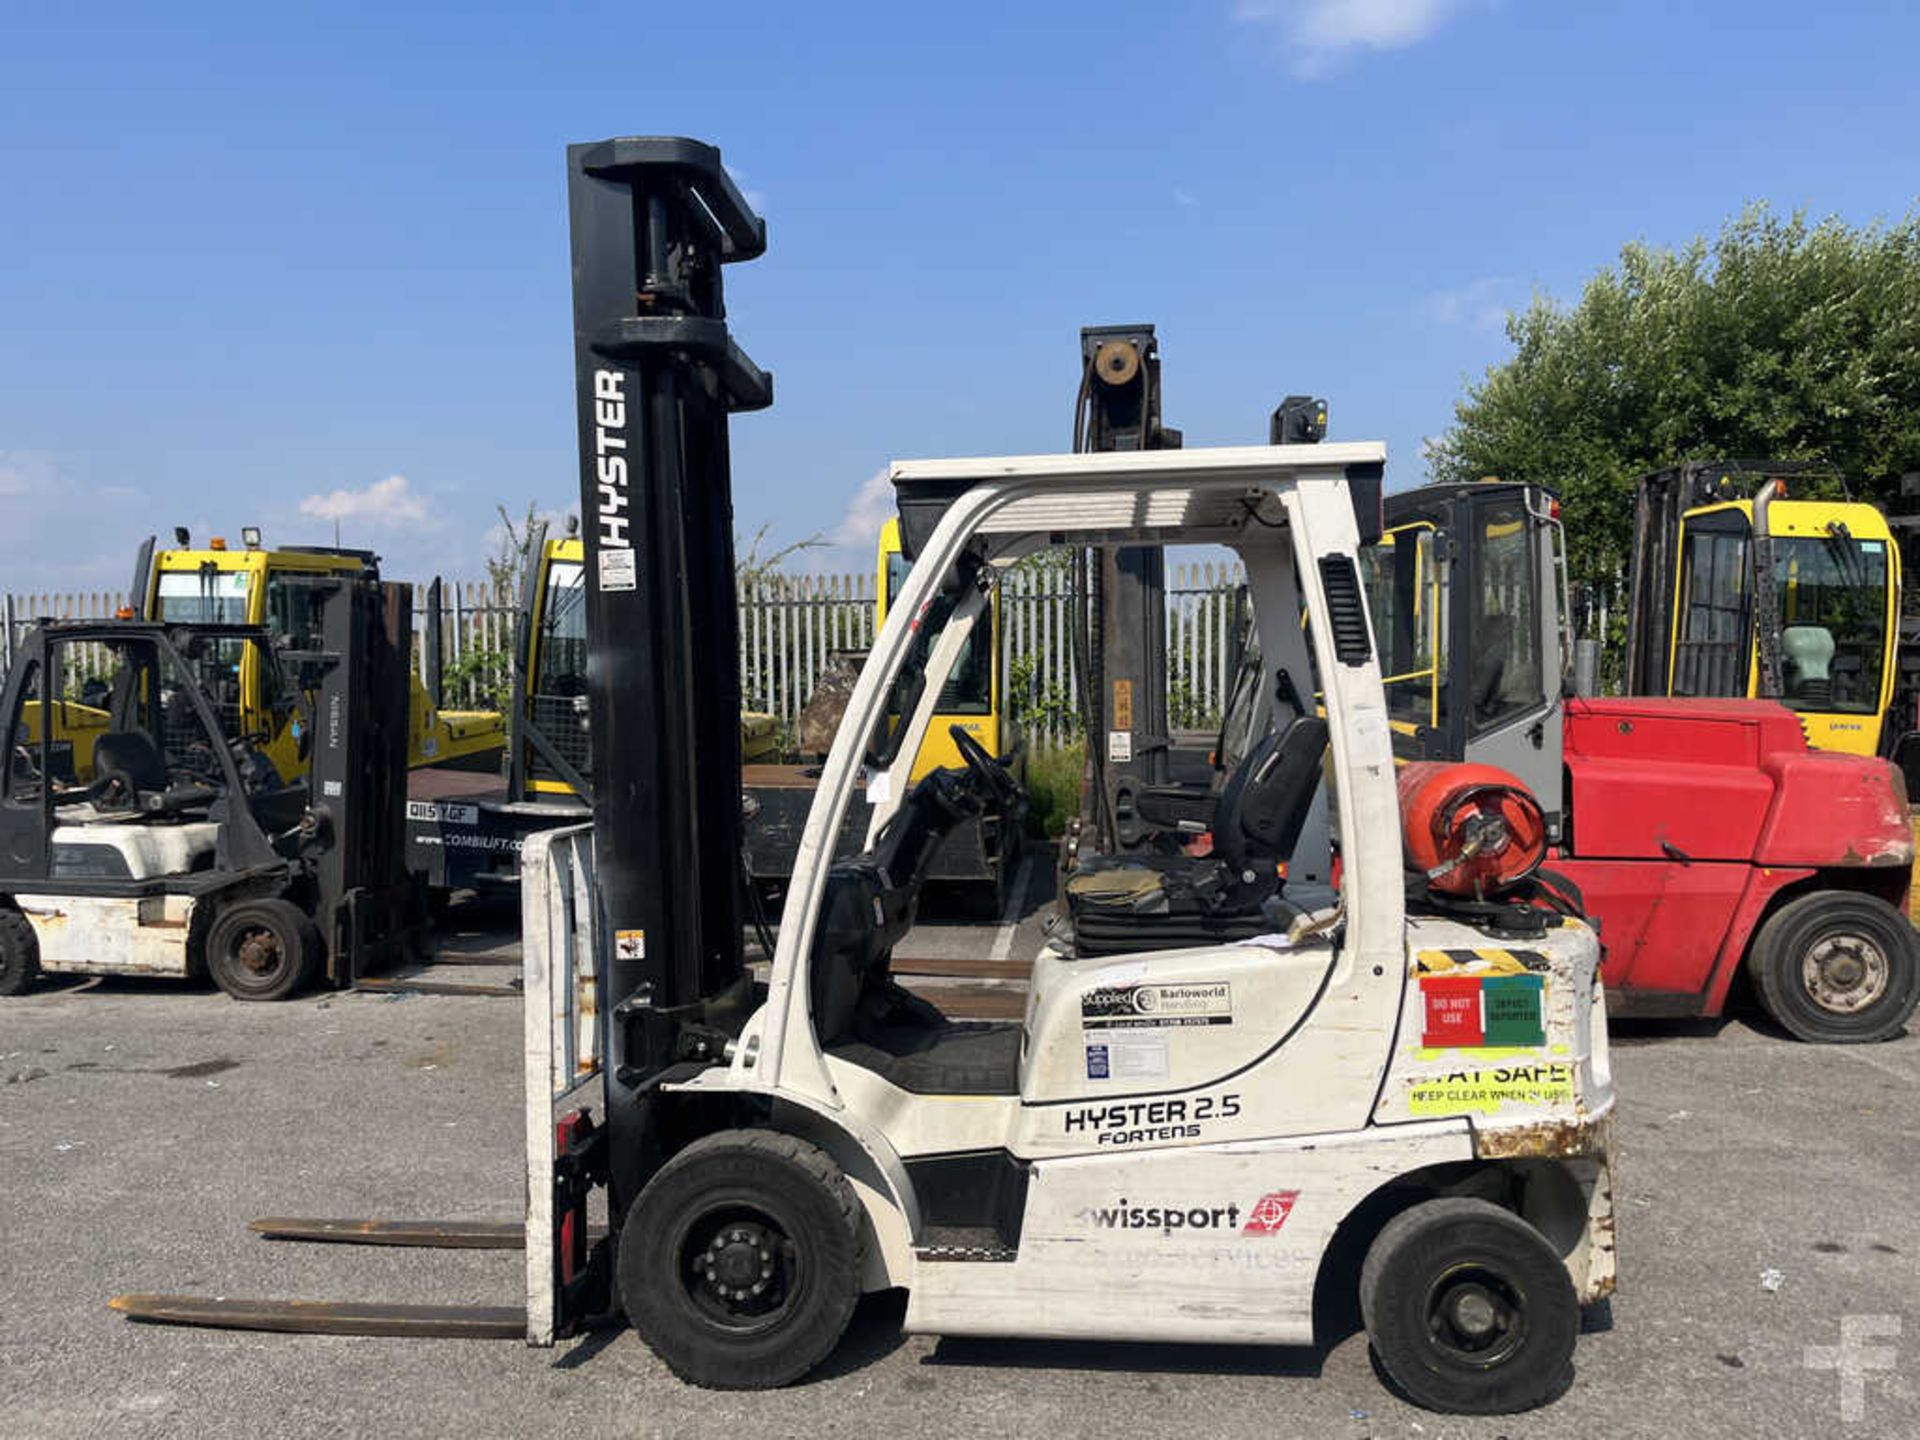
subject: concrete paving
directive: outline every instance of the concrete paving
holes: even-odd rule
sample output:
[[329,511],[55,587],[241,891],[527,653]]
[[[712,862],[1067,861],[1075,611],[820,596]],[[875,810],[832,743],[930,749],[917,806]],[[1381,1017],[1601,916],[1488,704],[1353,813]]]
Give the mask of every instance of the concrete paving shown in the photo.
[[[245,1222],[266,1214],[513,1219],[521,1202],[517,999],[344,995],[251,1007],[175,983],[66,983],[0,1006],[0,1437],[635,1436],[1209,1436],[1910,1436],[1920,1432],[1920,1036],[1869,1048],[1810,1049],[1744,1024],[1639,1026],[1616,1034],[1615,1066],[1621,1093],[1621,1287],[1607,1327],[1582,1337],[1574,1388],[1547,1410],[1482,1422],[1435,1416],[1401,1405],[1380,1386],[1359,1335],[1322,1350],[952,1341],[900,1337],[898,1297],[868,1301],[847,1341],[811,1381],[775,1394],[719,1394],[683,1387],[625,1330],[538,1352],[514,1343],[293,1337],[133,1326],[105,1306],[123,1290],[459,1303],[518,1303],[521,1257],[509,1252],[402,1252],[274,1244],[251,1237]],[[1841,1374],[1818,1365],[1852,1316],[1855,1363],[1891,1359],[1893,1368],[1860,1370],[1863,1419],[1843,1420]]]

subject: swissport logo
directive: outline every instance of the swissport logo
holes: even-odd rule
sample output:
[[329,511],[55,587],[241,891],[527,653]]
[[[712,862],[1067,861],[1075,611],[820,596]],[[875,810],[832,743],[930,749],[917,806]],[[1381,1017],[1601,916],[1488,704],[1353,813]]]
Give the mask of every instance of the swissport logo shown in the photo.
[[1245,1225],[1241,1225],[1242,1208],[1238,1205],[1135,1205],[1123,1196],[1116,1206],[1091,1207],[1080,1212],[1079,1220],[1097,1228],[1133,1231],[1157,1231],[1163,1236],[1192,1231],[1239,1231],[1245,1237],[1276,1235],[1283,1227],[1300,1193],[1297,1189],[1264,1194],[1246,1214]]
[[1300,1192],[1293,1190],[1270,1192],[1261,1197],[1251,1209],[1242,1232],[1245,1236],[1271,1235],[1279,1232],[1288,1218]]

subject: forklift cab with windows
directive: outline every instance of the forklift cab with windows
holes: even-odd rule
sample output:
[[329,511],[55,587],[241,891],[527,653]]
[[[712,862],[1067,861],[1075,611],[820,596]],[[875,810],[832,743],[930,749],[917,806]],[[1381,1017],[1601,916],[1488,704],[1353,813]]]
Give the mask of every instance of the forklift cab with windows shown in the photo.
[[1832,472],[1805,462],[1736,462],[1719,464],[1690,463],[1640,477],[1637,484],[1625,680],[1630,693],[1655,696],[1776,699],[1797,714],[1813,747],[1860,755],[1893,754],[1900,739],[1918,729],[1911,705],[1892,715],[1900,679],[1901,553],[1886,516],[1871,503],[1788,496],[1788,487]]
[[1471,759],[1504,769],[1522,780],[1543,807],[1551,838],[1561,830],[1562,672],[1565,565],[1557,499],[1538,487],[1495,481],[1429,486],[1388,497],[1389,529],[1363,558],[1370,607],[1380,644],[1388,711],[1398,757],[1406,761]]

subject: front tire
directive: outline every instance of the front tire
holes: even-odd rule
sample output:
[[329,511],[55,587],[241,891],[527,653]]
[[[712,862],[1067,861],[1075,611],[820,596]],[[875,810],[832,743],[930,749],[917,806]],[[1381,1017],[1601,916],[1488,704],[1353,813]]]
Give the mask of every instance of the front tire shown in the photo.
[[776,1132],[735,1130],[709,1135],[682,1150],[659,1171],[635,1199],[622,1229],[617,1256],[618,1285],[626,1312],[647,1344],[682,1379],[706,1388],[769,1389],[798,1379],[831,1353],[843,1335],[859,1295],[862,1247],[859,1205],[844,1174],[828,1155],[806,1142]]
[[37,939],[30,922],[19,912],[10,908],[0,908],[0,997],[17,996],[30,988],[39,974],[39,961]]
[[1877,897],[1852,891],[1829,890],[1810,893],[1788,902],[1766,920],[1754,940],[1748,962],[1762,1004],[1772,1018],[1800,1040],[1818,1043],[1866,1043],[1887,1039],[1902,1032],[1920,999],[1920,940],[1905,915]]
[[274,1001],[289,997],[308,983],[318,968],[324,944],[315,926],[297,906],[281,898],[240,902],[221,911],[210,928],[206,940],[206,967],[213,981],[232,998],[247,1001]]
[[1571,1380],[1573,1351],[1580,1325],[1578,1300],[1564,1262],[1538,1231],[1514,1214],[1484,1200],[1450,1197],[1420,1203],[1389,1221],[1372,1245],[1361,1270],[1360,1295],[1363,1321],[1382,1371],[1415,1403],[1443,1413],[1496,1414],[1529,1410],[1558,1396]]

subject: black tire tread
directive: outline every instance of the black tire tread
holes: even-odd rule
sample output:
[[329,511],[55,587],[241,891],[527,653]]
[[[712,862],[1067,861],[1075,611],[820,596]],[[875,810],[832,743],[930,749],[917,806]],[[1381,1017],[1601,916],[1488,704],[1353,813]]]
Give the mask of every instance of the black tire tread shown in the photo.
[[[1533,1408],[1559,1395],[1571,1376],[1571,1336],[1568,1357],[1549,1375],[1532,1377],[1515,1373],[1505,1385],[1491,1384],[1484,1394],[1470,1398],[1448,1397],[1417,1389],[1394,1370],[1378,1341],[1378,1323],[1384,1319],[1383,1291],[1408,1250],[1433,1231],[1471,1224],[1490,1225],[1538,1244],[1557,1267],[1562,1263],[1542,1236],[1523,1218],[1496,1204],[1476,1198],[1452,1196],[1426,1200],[1403,1211],[1386,1224],[1370,1246],[1360,1270],[1359,1293],[1362,1320],[1383,1372],[1419,1404],[1446,1413],[1511,1413]],[[1573,1336],[1579,1328],[1577,1299],[1568,1276],[1563,1301],[1570,1308]]]
[[[1907,917],[1877,896],[1849,890],[1817,890],[1795,897],[1766,918],[1750,945],[1746,964],[1758,996],[1768,1016],[1799,1040],[1810,1043],[1877,1043],[1901,1034],[1920,999],[1920,944]],[[1889,990],[1880,1003],[1865,1012],[1872,1020],[1855,1028],[1841,1020],[1824,1024],[1802,1012],[1791,988],[1798,984],[1797,952],[1807,942],[1800,932],[1830,917],[1836,907],[1853,907],[1886,928],[1893,945],[1905,945],[1906,955],[1890,954]]]
[[[273,1002],[293,997],[311,983],[318,968],[324,943],[312,921],[297,905],[281,897],[237,901],[216,915],[207,930],[203,956],[207,971],[222,991],[237,1000],[249,1002]],[[286,982],[270,990],[248,993],[233,991],[220,982],[220,968],[215,959],[227,926],[243,911],[264,911],[277,917],[277,922],[293,936],[298,952],[293,970]]]
[[[798,1137],[768,1129],[734,1129],[714,1132],[689,1144],[667,1161],[648,1183],[648,1190],[687,1169],[701,1165],[713,1154],[730,1150],[756,1152],[795,1167],[830,1200],[852,1248],[853,1262],[839,1279],[844,1287],[838,1298],[847,1317],[858,1300],[866,1247],[863,1209],[839,1165],[822,1149]],[[807,1374],[836,1348],[845,1330],[844,1322],[838,1328],[820,1327],[811,1337],[811,1343],[799,1349],[780,1367],[764,1365],[745,1373],[725,1373],[686,1363],[650,1344],[656,1354],[681,1380],[707,1390],[754,1390],[778,1388]],[[636,1211],[647,1193],[645,1189],[633,1204]],[[818,1282],[826,1285],[831,1278],[823,1273]]]
[[32,986],[39,973],[37,938],[31,924],[24,915],[9,906],[0,906],[0,961],[8,962],[0,970],[0,998],[21,995]]

